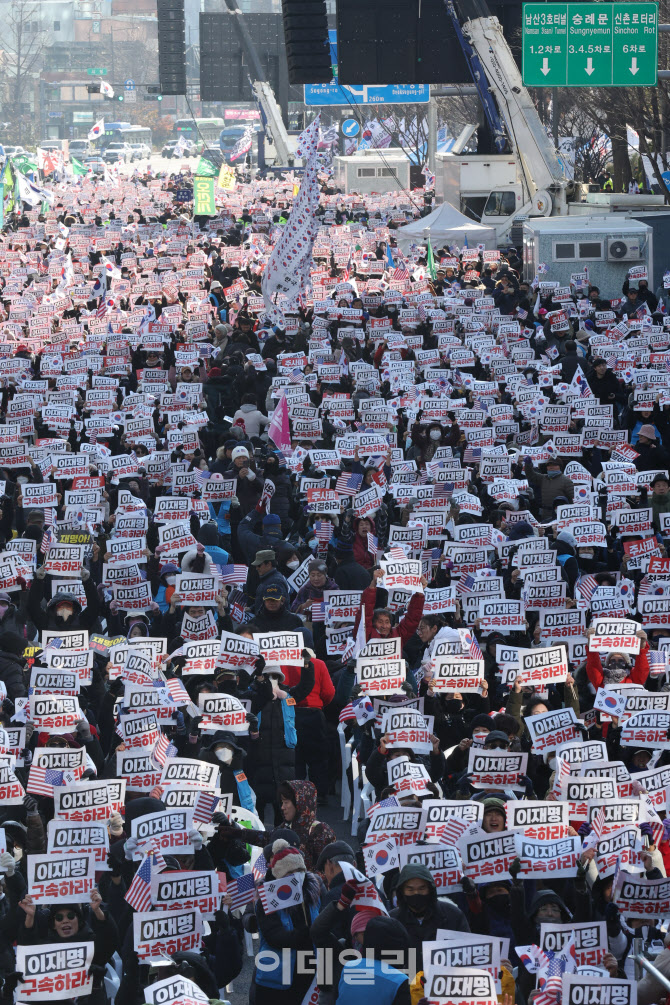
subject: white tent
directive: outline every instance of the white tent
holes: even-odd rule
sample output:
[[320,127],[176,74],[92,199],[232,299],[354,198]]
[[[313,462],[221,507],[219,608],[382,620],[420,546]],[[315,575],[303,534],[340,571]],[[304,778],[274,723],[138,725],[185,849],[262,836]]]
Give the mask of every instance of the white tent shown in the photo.
[[462,214],[450,203],[444,202],[428,215],[396,230],[395,234],[398,244],[402,250],[406,250],[411,244],[424,245],[429,234],[434,251],[444,244],[464,246],[466,236],[469,247],[474,248],[479,244],[484,244],[487,249],[496,249],[496,233],[495,228],[481,225]]

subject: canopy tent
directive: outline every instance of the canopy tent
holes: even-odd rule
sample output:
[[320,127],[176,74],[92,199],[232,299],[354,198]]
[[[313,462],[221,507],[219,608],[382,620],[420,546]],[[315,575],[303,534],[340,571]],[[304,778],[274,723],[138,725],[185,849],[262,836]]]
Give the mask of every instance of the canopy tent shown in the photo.
[[429,234],[434,251],[443,244],[464,246],[466,239],[469,247],[474,248],[479,244],[484,244],[487,249],[495,249],[497,245],[495,228],[481,225],[462,214],[450,203],[444,202],[428,215],[398,229],[395,234],[399,247],[404,250],[412,244],[424,245]]

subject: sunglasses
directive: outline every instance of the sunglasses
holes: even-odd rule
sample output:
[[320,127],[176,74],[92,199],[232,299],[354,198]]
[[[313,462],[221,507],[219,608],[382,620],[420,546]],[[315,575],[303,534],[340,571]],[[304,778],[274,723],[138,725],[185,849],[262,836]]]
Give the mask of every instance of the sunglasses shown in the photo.
[[62,922],[66,920],[70,921],[74,920],[77,916],[75,912],[71,911],[64,912],[55,914],[54,919],[57,922]]

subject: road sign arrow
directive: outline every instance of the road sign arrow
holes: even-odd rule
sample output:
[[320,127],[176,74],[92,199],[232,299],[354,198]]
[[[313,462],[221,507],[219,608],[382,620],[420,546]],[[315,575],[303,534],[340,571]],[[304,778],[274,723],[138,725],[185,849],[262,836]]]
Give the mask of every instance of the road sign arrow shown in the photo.
[[587,58],[587,63],[585,72],[590,76],[594,71],[593,63],[591,57]]
[[541,71],[545,76],[550,72],[548,58],[545,57],[542,64]]
[[637,57],[632,57],[631,65],[628,70],[634,75],[636,75],[639,69],[637,65]]

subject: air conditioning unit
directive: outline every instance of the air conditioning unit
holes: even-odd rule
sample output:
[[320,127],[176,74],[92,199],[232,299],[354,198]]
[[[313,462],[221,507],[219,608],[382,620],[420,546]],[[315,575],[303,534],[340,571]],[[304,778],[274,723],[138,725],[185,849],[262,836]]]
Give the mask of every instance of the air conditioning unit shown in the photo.
[[639,261],[642,257],[642,250],[641,243],[639,238],[609,238],[607,242],[607,258],[611,261]]

